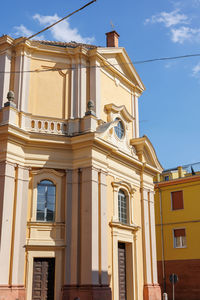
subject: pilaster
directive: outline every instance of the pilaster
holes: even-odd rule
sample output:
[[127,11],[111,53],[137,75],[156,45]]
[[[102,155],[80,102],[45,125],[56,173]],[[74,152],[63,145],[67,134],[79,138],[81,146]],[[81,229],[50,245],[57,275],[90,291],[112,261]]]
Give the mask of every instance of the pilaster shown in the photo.
[[134,288],[135,295],[135,299],[138,300],[139,300],[139,292],[138,281],[139,283],[138,277],[139,273],[138,275],[138,255],[137,250],[138,252],[137,241],[137,235],[135,231],[133,238],[134,242],[133,249],[133,253],[134,267],[134,271],[133,269],[134,275],[134,284],[135,290]]
[[0,71],[3,73],[0,73],[0,108],[2,108],[7,100],[6,98],[9,90],[10,80],[10,72],[9,74],[11,67],[11,53],[8,51],[0,55]]
[[62,290],[62,300],[73,300],[77,298],[91,300],[111,300],[111,289],[109,288],[108,279],[107,226],[106,173],[93,167],[87,167],[80,170],[67,170],[67,204],[66,217],[67,221],[66,228],[66,262],[65,266],[66,270],[66,276],[65,283]]
[[79,214],[80,206],[80,173],[78,169],[74,170],[66,170],[66,188],[67,186],[66,195],[66,250],[65,257],[66,255],[65,274],[65,284],[70,285],[75,285],[79,284],[80,262],[80,236],[79,238],[80,230],[79,226],[80,218],[80,212]]
[[95,106],[94,110],[98,119],[102,116],[99,115],[101,114],[100,109],[101,93],[100,86],[100,65],[94,58],[91,62],[90,67],[90,99],[94,101],[95,105]]
[[134,120],[132,122],[132,138],[136,138],[136,129],[135,122],[136,124],[135,115],[135,98],[134,94],[131,95],[132,101],[132,115],[134,118]]
[[1,265],[0,280],[1,284],[8,285],[10,280],[10,269],[11,247],[12,235],[13,213],[13,209],[15,193],[15,165],[14,165],[6,161],[0,163],[0,192],[1,190],[0,197],[0,267]]
[[74,59],[72,59],[71,68],[71,94],[70,101],[71,99],[70,104],[70,108],[69,112],[70,110],[69,118],[71,119],[75,118],[75,114],[76,108],[75,106],[76,102],[76,65]]
[[16,54],[15,67],[15,71],[18,71],[15,75],[14,88],[16,103],[17,107],[19,111],[28,112],[28,105],[29,87],[30,73],[28,72],[30,69],[30,58],[24,49],[19,49],[17,53]]
[[82,180],[81,203],[81,284],[95,285],[99,284],[99,217],[98,194],[98,171],[92,167],[82,168]]
[[117,222],[119,221],[118,212],[118,191],[119,189],[118,185],[117,185],[114,183],[112,183],[113,189],[113,215],[112,220],[113,222]]
[[139,114],[138,101],[139,95],[136,93],[135,92],[133,96],[134,98],[134,108],[135,116],[134,114],[135,120],[135,138],[138,138],[139,136]]
[[86,84],[87,86],[86,79],[86,63],[85,59],[81,58],[80,57],[79,70],[79,95],[78,99],[79,105],[79,117],[82,118],[84,117],[86,110]]
[[107,190],[106,177],[106,173],[102,171],[99,174],[99,187],[100,185],[99,192],[99,207],[100,211],[99,214],[100,218],[99,222],[100,230],[99,245],[100,243],[100,251],[99,255],[100,259],[100,268],[99,266],[100,272],[100,284],[108,285],[108,260],[107,239],[107,228],[108,224],[107,217]]
[[155,221],[155,216],[154,199],[154,191],[150,191],[149,197],[150,197],[149,205],[150,221],[151,240],[151,246],[152,264],[152,274],[153,284],[157,284],[158,283],[157,270],[157,262],[156,245],[156,238]]
[[18,165],[16,175],[16,194],[15,207],[13,223],[13,234],[12,249],[13,253],[12,258],[12,285],[24,285],[24,277],[25,255],[26,233],[27,213],[28,193],[29,173],[28,169]]
[[144,284],[152,284],[152,280],[151,263],[151,257],[150,230],[149,210],[149,191],[143,188],[142,191],[142,198],[141,202],[142,210],[142,217],[143,227],[142,231],[143,237],[143,246],[144,264]]
[[86,61],[82,58],[77,56],[77,57],[72,59],[71,80],[71,98],[70,113],[70,117],[71,119],[78,118],[83,118],[85,114],[86,108]]

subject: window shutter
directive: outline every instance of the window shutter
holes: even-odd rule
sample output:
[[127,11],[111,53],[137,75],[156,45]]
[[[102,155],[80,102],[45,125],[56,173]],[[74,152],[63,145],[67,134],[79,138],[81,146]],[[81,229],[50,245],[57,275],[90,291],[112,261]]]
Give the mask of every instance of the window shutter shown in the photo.
[[177,192],[173,192],[171,193],[172,197],[172,209],[175,210],[179,209],[183,209],[183,191],[175,191]]
[[174,229],[174,237],[180,237],[180,236],[184,237],[185,235],[185,229]]

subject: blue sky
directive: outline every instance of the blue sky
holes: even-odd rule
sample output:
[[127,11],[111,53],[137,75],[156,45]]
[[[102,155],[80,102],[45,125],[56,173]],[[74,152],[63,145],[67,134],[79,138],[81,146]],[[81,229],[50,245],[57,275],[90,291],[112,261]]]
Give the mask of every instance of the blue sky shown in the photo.
[[[161,0],[142,0],[138,1],[128,0],[123,1],[115,0],[98,0],[98,1],[53,29],[43,34],[40,38],[52,40],[72,41],[91,43],[101,46],[105,46],[105,33],[112,30],[111,21],[120,35],[119,45],[126,48],[132,61],[137,61],[160,57],[176,56],[196,53],[200,53],[200,0],[183,0],[179,1]],[[200,161],[200,136],[199,132],[200,114],[200,57],[191,58],[168,61],[164,61],[141,64],[136,64],[135,66],[146,88],[139,101],[140,119],[140,135],[147,134],[154,146],[159,159],[164,168],[168,168]],[[90,1],[83,0],[67,1],[60,0],[54,1],[41,0],[29,1],[20,0],[18,1],[3,1],[1,5],[0,20],[0,35],[7,34],[13,37],[26,36],[39,30]]]

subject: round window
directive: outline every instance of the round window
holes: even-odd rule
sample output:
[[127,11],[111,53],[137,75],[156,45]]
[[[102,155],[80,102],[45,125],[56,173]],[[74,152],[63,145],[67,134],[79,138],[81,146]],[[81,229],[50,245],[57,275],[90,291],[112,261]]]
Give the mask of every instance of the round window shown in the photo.
[[116,126],[114,127],[115,131],[116,134],[119,139],[123,139],[122,138],[124,135],[124,127],[122,121],[118,118],[114,119],[117,120],[119,120]]

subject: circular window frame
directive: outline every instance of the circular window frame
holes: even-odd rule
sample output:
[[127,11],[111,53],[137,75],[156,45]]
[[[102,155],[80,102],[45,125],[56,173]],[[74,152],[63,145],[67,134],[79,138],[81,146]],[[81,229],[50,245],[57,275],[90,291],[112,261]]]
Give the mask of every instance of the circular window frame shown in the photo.
[[[116,116],[115,121],[119,120],[118,124],[115,126],[114,125],[114,130],[116,138],[120,141],[122,141],[125,137],[125,126],[123,121],[118,117],[117,118]],[[116,131],[116,129],[119,123],[121,123],[123,130],[123,134],[120,138],[118,135]]]

